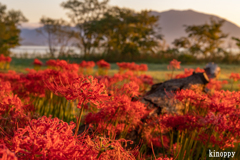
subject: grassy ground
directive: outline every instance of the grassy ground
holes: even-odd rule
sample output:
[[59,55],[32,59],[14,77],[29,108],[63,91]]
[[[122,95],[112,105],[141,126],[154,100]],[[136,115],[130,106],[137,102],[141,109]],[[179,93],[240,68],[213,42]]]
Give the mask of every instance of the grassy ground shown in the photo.
[[[171,74],[171,71],[167,69],[167,65],[169,64],[147,64],[149,69],[146,73],[147,74],[152,76],[153,77],[154,77],[156,83],[159,82],[165,81],[166,79],[166,74]],[[219,79],[220,80],[228,80],[229,82],[229,84],[223,86],[223,89],[228,90],[226,89],[231,90],[231,82],[229,79],[229,77],[232,72],[235,73],[240,73],[240,65],[232,65],[220,64],[221,72]],[[11,63],[10,70],[15,70],[16,72],[25,73],[26,73],[25,69],[28,68],[33,68],[32,61],[33,63],[33,59],[19,59],[13,58],[12,62]],[[205,64],[201,64],[203,65],[181,65],[181,69],[174,71],[174,75],[181,73],[183,73],[185,67],[186,68],[190,69],[191,68],[196,69],[197,67],[204,68]],[[118,72],[118,66],[114,63],[115,64],[111,64],[111,69],[109,72],[110,75],[114,75],[113,74]],[[240,88],[238,83],[234,83],[233,88],[234,90],[238,90],[238,88]],[[71,59],[69,60],[70,62],[81,63],[75,59]],[[45,62],[49,59],[44,59],[46,60],[41,60],[41,61]],[[97,67],[94,67],[95,71],[96,71]],[[46,66],[41,68],[46,68]]]

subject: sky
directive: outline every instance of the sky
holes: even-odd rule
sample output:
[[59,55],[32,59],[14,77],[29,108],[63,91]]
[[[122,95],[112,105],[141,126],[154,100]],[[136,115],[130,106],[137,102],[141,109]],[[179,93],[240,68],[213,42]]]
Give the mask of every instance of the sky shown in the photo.
[[[215,15],[228,20],[234,23],[240,27],[240,17],[239,19],[240,11],[240,0],[110,0],[110,5],[116,5],[120,7],[124,7],[133,9],[137,11],[146,10],[144,9],[158,11],[160,12],[165,11],[172,9],[179,10],[186,10],[191,9],[200,12]],[[42,16],[45,16],[56,19],[58,18],[62,18],[66,20],[69,18],[66,16],[67,10],[65,10],[59,5],[63,2],[65,2],[68,0],[1,0],[0,3],[6,5],[8,9],[21,10],[25,17],[29,20],[27,24],[23,25],[34,27],[37,27],[39,21]]]

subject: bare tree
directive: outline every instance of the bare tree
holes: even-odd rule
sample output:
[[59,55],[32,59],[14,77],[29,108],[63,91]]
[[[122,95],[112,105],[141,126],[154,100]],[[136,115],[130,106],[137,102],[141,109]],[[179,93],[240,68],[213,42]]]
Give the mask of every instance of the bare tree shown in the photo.
[[97,35],[89,29],[89,23],[91,23],[96,20],[100,19],[103,14],[107,8],[107,4],[109,0],[104,0],[100,2],[97,0],[68,0],[68,1],[61,4],[63,8],[68,10],[70,11],[68,14],[69,18],[71,19],[71,23],[75,26],[75,32],[74,37],[77,41],[76,46],[82,50],[84,54],[84,56],[88,56],[89,54],[93,52],[94,48],[98,47],[100,40],[99,41],[99,36]]
[[62,55],[63,55],[67,52],[66,50],[66,46],[68,46],[71,38],[72,38],[73,34],[73,31],[70,25],[65,21],[61,19],[53,19],[45,17],[44,17],[40,19],[40,23],[44,26],[38,29],[37,28],[37,32],[42,35],[46,38],[48,42],[49,52],[51,57],[53,57],[57,50],[56,46],[60,46],[59,54]]

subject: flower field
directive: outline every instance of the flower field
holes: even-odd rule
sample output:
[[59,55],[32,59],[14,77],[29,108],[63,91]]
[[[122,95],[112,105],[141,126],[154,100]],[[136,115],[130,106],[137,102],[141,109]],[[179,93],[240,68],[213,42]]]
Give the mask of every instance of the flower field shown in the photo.
[[[145,74],[149,67],[145,64],[125,63],[116,63],[120,70],[112,76],[108,75],[111,65],[103,60],[97,62],[89,61],[83,61],[78,64],[70,63],[63,60],[50,60],[46,61],[47,69],[41,67],[45,64],[36,59],[33,63],[35,69],[26,69],[26,73],[20,73],[10,70],[0,73],[0,157],[4,160],[27,160],[31,159],[48,160],[93,160],[97,159],[104,160],[203,160],[231,158],[236,160],[240,159],[240,91],[234,91],[222,90],[222,86],[227,83],[231,85],[240,79],[239,73],[232,73],[229,77],[229,81],[221,81],[213,78],[206,86],[209,92],[203,92],[196,85],[189,89],[176,91],[173,98],[183,104],[185,108],[183,114],[163,113],[151,115],[152,109],[141,102],[141,97],[146,94],[155,82],[152,76]],[[192,69],[185,69],[183,73],[177,74],[173,71],[180,68],[180,62],[174,60],[169,64],[170,74],[166,75],[168,79],[184,78],[191,75],[195,72],[204,72],[202,68]],[[8,68],[12,59],[1,57],[0,61],[2,68]],[[213,157],[211,151],[215,153],[222,152],[232,153],[225,156]],[[97,72],[93,71],[94,66],[98,66]]]

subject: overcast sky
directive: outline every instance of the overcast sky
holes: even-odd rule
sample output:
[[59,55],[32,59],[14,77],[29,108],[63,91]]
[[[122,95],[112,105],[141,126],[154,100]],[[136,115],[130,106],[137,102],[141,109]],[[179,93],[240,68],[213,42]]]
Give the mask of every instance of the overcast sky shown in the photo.
[[[110,0],[110,5],[117,5],[117,6],[130,8],[139,11],[145,9],[149,9],[157,11],[164,11],[172,9],[180,10],[184,10],[191,9],[200,12],[216,15],[220,17],[228,20],[240,26],[240,0]],[[25,16],[29,21],[30,24],[33,25],[39,22],[39,19],[43,16],[54,18],[60,18],[67,19],[66,13],[67,11],[61,8],[60,4],[68,0],[1,0],[0,3],[7,5],[7,8],[10,9],[21,10]]]

